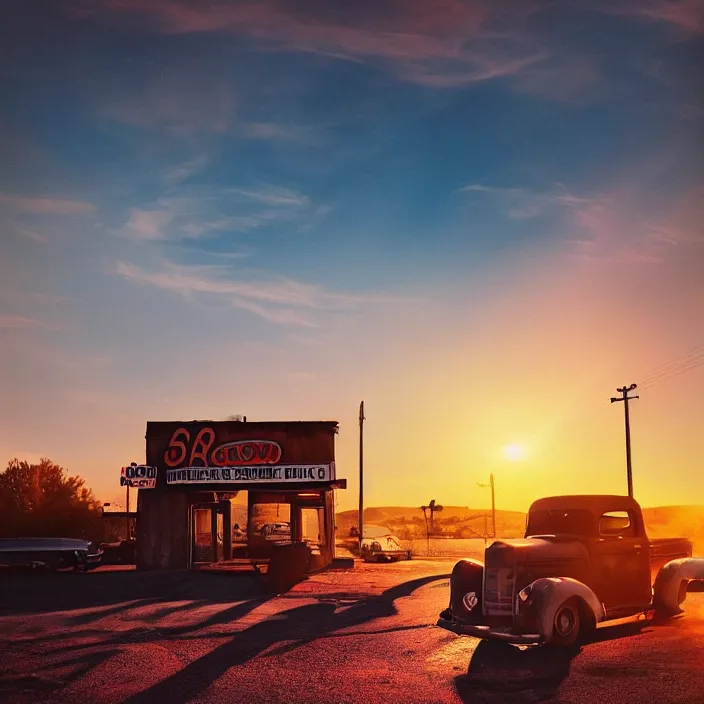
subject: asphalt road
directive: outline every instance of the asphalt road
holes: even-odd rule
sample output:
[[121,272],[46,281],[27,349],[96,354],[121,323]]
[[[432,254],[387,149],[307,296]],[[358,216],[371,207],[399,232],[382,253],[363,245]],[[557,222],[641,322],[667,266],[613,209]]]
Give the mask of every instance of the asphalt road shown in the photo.
[[115,702],[181,704],[192,702],[267,704],[330,702],[341,703],[560,702],[582,704],[658,703],[704,704],[704,593],[689,595],[686,615],[661,625],[633,624],[598,630],[597,640],[574,652],[496,645],[451,635],[433,625],[440,610],[446,606],[450,561],[418,561],[393,565],[357,565],[354,570],[318,574],[281,597],[266,595],[253,577],[104,571],[85,574],[0,576],[0,701],[6,704],[111,704]]

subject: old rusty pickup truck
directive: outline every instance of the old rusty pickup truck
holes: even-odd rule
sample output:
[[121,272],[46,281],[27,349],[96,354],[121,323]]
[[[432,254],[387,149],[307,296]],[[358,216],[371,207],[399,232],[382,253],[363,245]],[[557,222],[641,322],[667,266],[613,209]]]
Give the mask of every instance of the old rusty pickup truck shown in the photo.
[[692,558],[692,543],[684,538],[648,540],[640,505],[630,497],[599,495],[545,497],[533,503],[528,512],[524,539],[498,540],[485,549],[485,563],[469,559],[458,561],[451,574],[449,607],[441,613],[437,625],[456,634],[517,643],[538,643],[565,646],[571,645],[603,622],[654,612],[669,615],[680,613],[690,580],[704,580],[704,558]]

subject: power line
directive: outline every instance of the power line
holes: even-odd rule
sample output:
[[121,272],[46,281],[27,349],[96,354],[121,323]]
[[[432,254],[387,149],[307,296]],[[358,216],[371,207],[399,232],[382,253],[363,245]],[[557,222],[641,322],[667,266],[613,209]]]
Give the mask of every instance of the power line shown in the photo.
[[678,370],[684,366],[697,361],[704,360],[704,345],[696,345],[682,356],[669,361],[661,365],[641,379],[641,383],[646,384],[656,379]]
[[694,369],[704,365],[704,354],[700,358],[693,360],[687,364],[673,370],[667,374],[655,378],[648,382],[647,381],[643,387],[643,391],[649,389],[661,383],[663,383]]
[[653,374],[643,379],[641,383],[648,384],[657,381],[660,379],[669,377],[669,376],[693,365],[697,366],[704,361],[704,354],[697,357],[693,357],[683,361],[657,374]]

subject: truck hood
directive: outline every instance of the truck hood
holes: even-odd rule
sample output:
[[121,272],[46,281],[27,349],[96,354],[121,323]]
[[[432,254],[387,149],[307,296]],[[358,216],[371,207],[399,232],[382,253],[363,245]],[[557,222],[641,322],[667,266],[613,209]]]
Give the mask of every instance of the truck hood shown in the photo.
[[588,559],[587,547],[580,541],[567,538],[556,538],[548,536],[539,538],[511,539],[494,541],[486,550],[486,566],[509,566],[516,563]]

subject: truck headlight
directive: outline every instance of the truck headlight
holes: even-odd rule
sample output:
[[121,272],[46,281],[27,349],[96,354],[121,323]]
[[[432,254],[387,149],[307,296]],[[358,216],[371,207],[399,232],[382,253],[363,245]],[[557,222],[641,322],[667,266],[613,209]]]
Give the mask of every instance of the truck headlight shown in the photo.
[[518,593],[518,597],[520,601],[524,603],[530,599],[532,588],[530,585],[523,589]]

